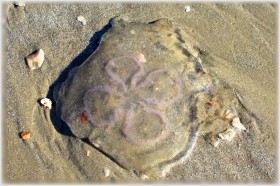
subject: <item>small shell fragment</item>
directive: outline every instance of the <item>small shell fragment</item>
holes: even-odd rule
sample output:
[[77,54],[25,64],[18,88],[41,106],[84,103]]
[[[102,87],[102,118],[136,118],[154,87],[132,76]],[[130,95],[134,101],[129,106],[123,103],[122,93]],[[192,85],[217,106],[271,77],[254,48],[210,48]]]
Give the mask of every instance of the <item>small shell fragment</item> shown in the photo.
[[100,142],[98,141],[95,142],[94,140],[92,144],[96,147],[99,148],[100,146]]
[[88,119],[87,115],[84,113],[82,113],[79,118],[81,123],[84,124]]
[[88,150],[86,150],[86,156],[88,156],[89,158],[90,152],[89,150]]
[[214,147],[218,147],[218,146],[220,142],[218,139],[211,138],[213,139],[211,139],[211,143]]
[[215,147],[217,147],[219,145],[220,141],[220,140],[216,135],[208,134],[204,137],[207,137],[205,139],[212,145]]
[[215,111],[218,116],[223,117],[224,117],[225,111],[223,109],[217,108],[219,109],[215,109],[217,110]]
[[209,99],[207,103],[211,106],[212,106],[217,102],[213,99],[210,99],[210,101]]
[[227,119],[231,119],[236,116],[236,113],[231,111],[232,110],[226,110],[225,113],[225,118]]
[[191,8],[189,5],[187,5],[184,7],[185,11],[186,12],[190,12]]
[[84,16],[81,15],[77,17],[77,20],[83,24],[84,25],[86,25],[86,20]]
[[149,179],[149,178],[146,174],[142,174],[141,177],[142,181],[143,180]]
[[24,132],[20,132],[22,133],[20,134],[22,139],[25,140],[29,138],[30,138],[31,134],[31,132],[26,131],[22,131]]
[[218,134],[218,136],[222,139],[224,139],[230,141],[232,140],[236,133],[236,131],[232,128],[228,128],[227,130],[222,133]]
[[104,176],[107,177],[110,175],[110,170],[108,169],[104,169]]
[[47,98],[44,98],[40,100],[40,103],[46,108],[51,109],[52,105],[52,101],[51,100]]
[[232,125],[233,126],[238,129],[245,130],[246,130],[245,126],[241,123],[239,117],[234,117],[231,123]]
[[144,54],[143,54],[139,52],[137,56],[137,60],[138,58],[139,62],[144,63],[146,63],[146,60]]
[[44,61],[44,51],[41,49],[38,50],[26,57],[26,62],[28,66],[31,70],[37,69],[41,67]]

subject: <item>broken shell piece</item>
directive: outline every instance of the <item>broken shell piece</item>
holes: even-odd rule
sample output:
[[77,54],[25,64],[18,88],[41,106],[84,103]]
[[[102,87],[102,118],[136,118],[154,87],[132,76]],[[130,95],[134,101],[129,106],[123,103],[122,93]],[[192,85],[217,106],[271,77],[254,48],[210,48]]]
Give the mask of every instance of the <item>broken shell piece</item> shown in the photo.
[[110,170],[108,169],[104,169],[104,176],[107,177],[110,175]]
[[218,136],[222,139],[224,139],[230,141],[232,140],[236,133],[235,129],[232,128],[228,128],[227,130],[222,133],[218,134]]
[[41,99],[40,103],[46,108],[51,109],[52,105],[52,101],[49,99],[47,98],[43,98],[45,99]]
[[86,20],[84,16],[81,15],[77,17],[77,20],[83,24],[84,25],[86,25]]
[[87,115],[84,113],[82,113],[79,118],[81,123],[84,124],[88,119]]
[[211,98],[210,101],[209,99],[207,103],[211,106],[212,106],[217,102],[215,100]]
[[205,137],[206,141],[207,141],[212,145],[215,147],[217,147],[219,145],[220,141],[220,139],[215,135],[211,134],[207,134]]
[[218,146],[220,142],[219,139],[212,138],[211,140],[211,144],[215,147],[217,147]]
[[23,131],[24,132],[20,132],[22,133],[20,134],[22,139],[25,140],[29,138],[30,138],[31,134],[31,132]]
[[225,113],[225,111],[219,108],[217,109],[215,110],[217,111],[215,111],[218,116],[223,117]]
[[211,133],[206,134],[203,136],[206,141],[215,147],[217,147],[218,146],[220,142],[220,138],[218,138],[218,136],[210,132]]
[[137,56],[137,60],[138,58],[139,62],[144,63],[146,63],[146,58],[145,60],[144,54],[143,54],[139,52]]
[[86,156],[88,156],[89,158],[90,152],[89,150],[88,150],[86,150]]
[[33,53],[26,57],[26,62],[28,66],[31,70],[37,69],[41,67],[44,61],[44,51],[41,49],[38,50],[34,52],[36,53]]
[[95,142],[95,140],[92,144],[96,147],[99,148],[100,146],[99,142],[100,143],[99,141]]
[[143,180],[149,179],[149,178],[146,174],[142,174],[141,177],[142,181]]
[[227,119],[231,119],[236,116],[236,112],[234,112],[230,110],[226,110],[225,113],[225,118]]
[[190,12],[191,8],[189,5],[187,5],[183,8],[185,8],[185,12],[188,12],[186,13]]
[[246,130],[245,126],[241,123],[239,117],[234,117],[231,123],[232,125],[233,126],[238,129],[245,130]]

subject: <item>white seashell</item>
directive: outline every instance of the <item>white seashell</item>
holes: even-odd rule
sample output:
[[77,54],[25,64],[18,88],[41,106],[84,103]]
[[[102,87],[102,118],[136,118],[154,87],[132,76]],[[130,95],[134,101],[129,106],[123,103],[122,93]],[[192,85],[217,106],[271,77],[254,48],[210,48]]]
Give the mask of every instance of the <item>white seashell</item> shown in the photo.
[[141,177],[142,181],[143,180],[149,179],[149,178],[146,174],[142,174]]
[[23,7],[25,6],[25,3],[21,2],[17,2],[13,4],[16,6]]
[[52,101],[50,99],[46,98],[42,99],[41,98],[40,103],[46,108],[51,109],[52,105]]
[[108,169],[104,169],[104,176],[107,177],[110,175],[110,170]]
[[236,133],[235,129],[231,128],[228,128],[227,130],[222,133],[218,134],[218,136],[222,139],[224,139],[230,141],[232,140]]
[[189,5],[187,5],[183,8],[185,8],[185,12],[190,12],[191,8]]
[[98,143],[93,142],[93,145],[98,148],[100,147],[100,144]]
[[245,130],[246,130],[245,126],[241,123],[239,117],[234,117],[231,123],[232,125],[233,126],[238,129]]
[[37,69],[41,67],[44,61],[44,51],[41,49],[38,50],[34,53],[29,55],[29,56],[26,57],[26,62],[28,66],[31,70]]
[[81,15],[77,17],[77,20],[83,24],[84,25],[86,25],[86,20],[84,16]]
[[95,147],[99,148],[101,143],[100,139],[97,139],[92,142],[92,143]]

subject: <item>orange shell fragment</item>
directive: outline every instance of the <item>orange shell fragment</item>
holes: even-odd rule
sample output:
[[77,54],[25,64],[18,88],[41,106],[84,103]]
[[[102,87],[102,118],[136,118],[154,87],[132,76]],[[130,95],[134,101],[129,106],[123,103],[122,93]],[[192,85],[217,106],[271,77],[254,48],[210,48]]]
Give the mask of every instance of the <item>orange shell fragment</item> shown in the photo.
[[144,63],[146,62],[146,60],[144,56],[145,55],[139,52],[137,55],[137,60],[138,58],[139,62]]
[[209,105],[212,106],[216,103],[214,99],[210,99],[208,102]]
[[83,124],[88,120],[86,115],[84,113],[82,114],[81,114],[79,118],[82,124]]
[[20,134],[22,139],[24,140],[30,138],[31,134],[31,132],[23,131],[24,132],[20,132],[22,133]]

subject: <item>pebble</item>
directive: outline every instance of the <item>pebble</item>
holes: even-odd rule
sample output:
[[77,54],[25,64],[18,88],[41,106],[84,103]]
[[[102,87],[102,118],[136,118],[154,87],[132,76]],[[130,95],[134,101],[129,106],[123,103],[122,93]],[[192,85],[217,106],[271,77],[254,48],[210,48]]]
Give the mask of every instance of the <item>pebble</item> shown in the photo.
[[42,99],[41,98],[40,103],[46,108],[51,109],[52,105],[52,101],[50,99],[46,98]]
[[86,20],[84,16],[81,15],[77,17],[77,20],[83,24],[84,25],[86,25]]
[[246,130],[245,126],[241,123],[239,117],[234,117],[231,123],[232,125],[233,126],[238,129],[245,130]]
[[25,140],[29,138],[30,138],[31,134],[31,132],[23,131],[24,132],[20,132],[22,133],[20,134],[22,139]]
[[41,67],[44,61],[44,51],[41,49],[38,50],[34,52],[36,53],[33,53],[26,57],[26,62],[28,66],[31,70],[37,69]]

